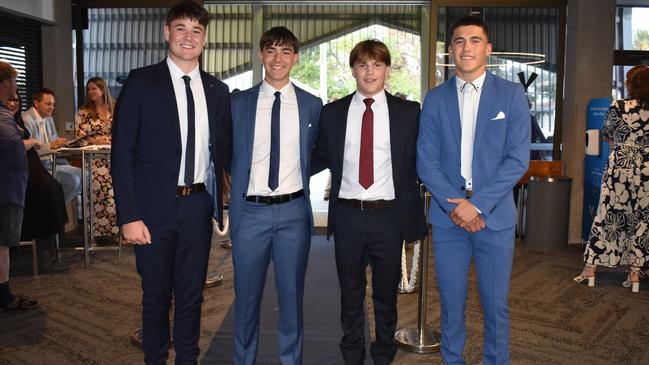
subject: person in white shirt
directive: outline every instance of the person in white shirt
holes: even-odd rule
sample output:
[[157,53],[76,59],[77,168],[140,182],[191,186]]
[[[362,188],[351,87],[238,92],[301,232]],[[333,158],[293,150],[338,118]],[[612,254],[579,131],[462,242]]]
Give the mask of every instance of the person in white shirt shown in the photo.
[[309,197],[310,155],[317,131],[318,116],[322,105],[320,99],[295,86],[289,79],[291,68],[298,61],[298,39],[286,27],[274,27],[264,33],[260,40],[260,58],[264,66],[265,78],[261,83],[249,89],[232,95],[233,157],[231,170],[232,184],[229,214],[235,282],[235,325],[234,342],[235,364],[255,364],[259,332],[260,306],[268,264],[273,260],[279,305],[278,341],[281,364],[302,364],[303,327],[302,323],[304,282],[313,226],[313,220]]
[[[46,169],[51,173],[53,166],[53,159],[51,155],[51,151],[68,145],[68,140],[63,137],[59,137],[54,123],[53,114],[55,106],[55,93],[50,89],[44,88],[37,91],[33,97],[33,106],[26,111],[22,113],[23,120],[32,137],[40,141],[43,147],[38,150],[41,157],[41,161]],[[66,159],[58,158],[56,161],[56,179],[61,185],[63,189],[66,204],[79,195],[81,191],[81,169],[77,167],[70,165]]]
[[397,349],[393,339],[397,323],[397,289],[401,273],[402,241],[412,242],[425,236],[426,228],[415,168],[415,150],[419,121],[419,103],[400,99],[384,90],[391,63],[390,51],[381,41],[367,40],[357,44],[350,53],[349,64],[358,88],[355,92],[324,107],[321,114],[319,135],[313,154],[314,173],[323,168],[330,168],[332,179],[330,195],[327,236],[334,234],[336,264],[341,290],[341,321],[343,332],[340,347],[345,364],[363,364],[366,355],[364,322],[365,316],[366,269],[368,264],[372,267],[372,297],[374,306],[376,337],[370,348],[373,364],[387,364],[393,361]]

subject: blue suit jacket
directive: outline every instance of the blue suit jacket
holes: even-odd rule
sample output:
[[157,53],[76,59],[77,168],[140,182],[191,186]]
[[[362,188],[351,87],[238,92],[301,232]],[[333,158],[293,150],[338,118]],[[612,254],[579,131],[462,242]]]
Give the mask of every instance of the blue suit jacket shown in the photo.
[[[117,220],[119,225],[143,219],[146,224],[159,225],[167,221],[175,203],[182,149],[178,111],[171,78],[165,59],[160,63],[131,71],[117,101],[112,131],[111,171],[117,211]],[[211,158],[215,168],[217,187],[217,209],[219,222],[222,223],[222,184],[223,170],[231,155],[231,131],[229,93],[226,85],[201,70],[201,78],[204,89],[208,112]]]
[[[527,170],[530,146],[530,116],[524,91],[521,85],[499,78],[487,71],[477,114],[472,167],[472,174],[474,195],[470,200],[482,213],[488,228],[497,231],[513,227],[516,223],[516,213],[512,193],[513,187]],[[449,215],[456,205],[447,202],[446,198],[462,198],[466,196],[464,189],[465,182],[460,172],[460,164],[461,126],[456,84],[456,78],[452,77],[442,85],[429,91],[424,102],[420,120],[420,128],[417,146],[417,173],[433,197],[429,212],[429,221],[432,225],[447,228],[453,227]]]
[[[231,173],[232,181],[230,197],[229,215],[232,232],[237,232],[241,223],[241,217],[249,183],[252,160],[257,103],[261,83],[256,86],[241,92],[232,95],[231,103],[233,135],[233,155],[231,167]],[[321,100],[313,95],[293,85],[295,90],[298,106],[300,130],[300,153],[302,181],[306,202],[310,224],[313,233],[313,219],[309,196],[309,188],[311,151],[317,135],[319,115],[322,104]]]

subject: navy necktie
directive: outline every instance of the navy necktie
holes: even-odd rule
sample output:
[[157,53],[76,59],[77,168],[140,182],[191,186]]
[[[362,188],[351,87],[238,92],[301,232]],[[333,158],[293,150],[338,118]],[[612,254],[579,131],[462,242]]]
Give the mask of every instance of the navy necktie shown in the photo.
[[278,188],[279,175],[280,153],[280,112],[281,102],[280,97],[281,93],[277,90],[275,93],[275,99],[272,106],[271,123],[271,138],[270,159],[269,170],[268,185],[271,190],[274,191]]
[[194,181],[195,132],[195,107],[193,95],[190,85],[191,78],[186,75],[182,77],[185,83],[185,87],[187,102],[187,134],[185,156],[185,166],[184,181],[186,186],[191,186]]

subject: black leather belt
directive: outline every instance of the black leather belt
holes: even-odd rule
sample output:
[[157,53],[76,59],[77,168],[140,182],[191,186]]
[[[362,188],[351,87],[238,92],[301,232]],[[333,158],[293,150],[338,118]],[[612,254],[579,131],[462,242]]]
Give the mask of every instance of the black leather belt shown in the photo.
[[288,202],[292,200],[304,196],[304,190],[300,190],[293,193],[289,194],[270,196],[247,196],[245,201],[251,202],[260,203],[268,205],[280,204]]
[[205,184],[201,183],[197,183],[190,186],[177,186],[176,195],[177,196],[187,196],[196,192],[201,192],[206,190]]
[[472,197],[473,195],[473,190],[467,189],[466,192],[466,197],[467,199]]
[[350,199],[338,198],[338,202],[345,205],[355,208],[363,210],[374,210],[390,208],[395,208],[397,205],[395,200],[364,200]]

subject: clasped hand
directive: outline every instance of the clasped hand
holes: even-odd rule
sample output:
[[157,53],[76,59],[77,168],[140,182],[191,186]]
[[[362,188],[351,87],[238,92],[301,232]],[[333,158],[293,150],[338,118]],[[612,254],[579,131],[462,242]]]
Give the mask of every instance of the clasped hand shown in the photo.
[[462,228],[471,233],[474,233],[479,231],[485,227],[485,223],[483,217],[478,212],[475,206],[466,199],[458,198],[453,198],[451,199],[447,199],[448,203],[457,204],[449,216],[452,222]]

